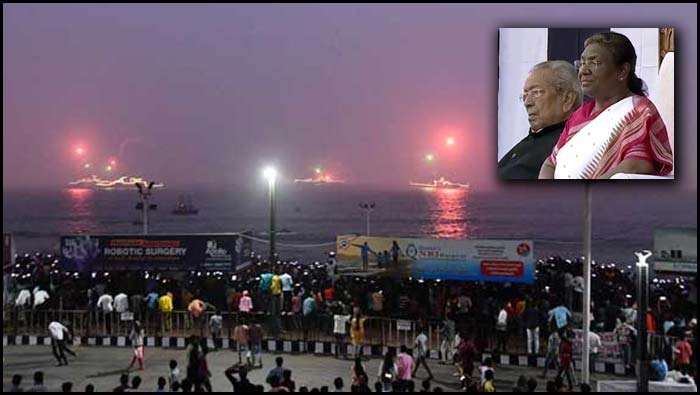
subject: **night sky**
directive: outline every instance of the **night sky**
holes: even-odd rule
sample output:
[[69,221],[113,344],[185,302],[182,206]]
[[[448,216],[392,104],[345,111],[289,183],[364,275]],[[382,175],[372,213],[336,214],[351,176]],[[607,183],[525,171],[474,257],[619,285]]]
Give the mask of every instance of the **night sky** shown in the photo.
[[[3,5],[3,188],[62,185],[87,171],[82,168],[88,161],[100,173],[111,158],[117,161],[115,173],[144,176],[171,184],[245,184],[260,176],[260,168],[267,163],[277,164],[286,179],[310,177],[316,165],[347,181],[402,186],[412,179],[428,179],[434,172],[483,188],[496,187],[497,28],[501,27],[676,26],[677,76],[676,117],[677,186],[696,189],[697,160],[697,5],[614,5],[596,4],[571,6],[527,5]],[[429,152],[436,156],[436,162],[428,165],[423,157]],[[77,158],[76,146],[85,147],[84,158]],[[446,146],[445,138],[454,137],[455,145]]]

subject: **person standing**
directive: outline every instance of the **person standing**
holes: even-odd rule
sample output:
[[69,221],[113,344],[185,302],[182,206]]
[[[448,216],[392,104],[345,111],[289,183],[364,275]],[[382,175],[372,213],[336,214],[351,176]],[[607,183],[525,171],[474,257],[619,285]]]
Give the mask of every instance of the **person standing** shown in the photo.
[[372,305],[372,309],[375,316],[379,316],[382,315],[383,311],[384,303],[384,298],[383,291],[379,289],[378,289],[373,293],[371,295]]
[[508,304],[504,304],[497,317],[496,327],[497,333],[497,339],[496,352],[506,353],[506,348],[508,329],[508,314],[506,308]]
[[539,327],[541,319],[540,315],[540,311],[538,307],[534,302],[530,301],[527,305],[524,315],[524,323],[526,328],[527,338],[527,349],[529,355],[536,355],[539,353],[540,345],[540,332]]
[[626,374],[630,374],[634,372],[633,357],[632,350],[637,332],[634,327],[625,321],[621,321],[614,331],[616,337],[622,351]]
[[161,314],[162,322],[162,332],[170,332],[172,329],[172,322],[173,300],[172,293],[168,292],[162,296],[158,299],[158,303]]
[[187,308],[188,312],[195,327],[195,330],[199,328],[199,336],[203,337],[207,336],[204,333],[204,313],[207,308],[212,306],[208,304],[197,298],[194,298],[189,304]]
[[556,322],[556,331],[562,331],[566,329],[571,321],[572,315],[569,309],[563,305],[559,305],[548,312],[548,323]]
[[465,391],[472,383],[472,376],[474,368],[474,362],[476,358],[477,352],[472,336],[468,335],[467,337],[461,339],[458,347],[459,359],[459,365],[458,365],[461,376],[460,380],[462,383],[462,387]]
[[248,363],[250,367],[255,366],[255,361],[257,355],[258,358],[258,365],[261,369],[263,367],[262,356],[261,352],[262,348],[263,333],[261,325],[257,323],[253,323],[250,325],[249,336],[249,346],[250,358],[248,359]]
[[209,326],[213,342],[214,342],[214,347],[217,349],[221,347],[221,334],[222,330],[223,318],[220,311],[218,310],[209,318]]
[[117,294],[114,298],[114,308],[116,312],[120,314],[129,311],[129,309],[128,296],[124,293],[122,292]]
[[351,337],[352,343],[354,347],[354,357],[357,358],[361,356],[363,346],[365,339],[365,329],[364,325],[366,320],[366,318],[362,316],[360,312],[357,311],[351,321]]
[[392,392],[393,383],[397,380],[398,376],[398,368],[396,363],[394,359],[394,352],[390,350],[386,352],[386,353],[382,362],[379,367],[378,372],[378,380],[382,385],[382,392]]
[[374,252],[370,247],[367,242],[364,242],[364,244],[360,246],[359,246],[361,250],[362,266],[362,271],[366,271],[368,270],[369,260],[369,254]]
[[690,373],[690,368],[691,358],[693,354],[692,348],[690,344],[686,338],[682,338],[678,340],[673,348],[674,360],[674,369],[681,371],[681,373],[685,375]]
[[401,392],[407,388],[409,382],[412,382],[413,374],[415,363],[412,357],[408,353],[407,347],[405,345],[401,345],[399,354],[397,360],[398,380],[397,384],[398,388],[394,387],[394,391]]
[[271,333],[274,338],[278,340],[281,330],[281,324],[280,320],[282,297],[282,281],[279,272],[279,268],[275,268],[270,285],[270,296],[271,324]]
[[590,356],[589,360],[590,364],[589,369],[590,373],[595,371],[595,363],[599,354],[602,344],[600,336],[590,328],[589,333]]
[[346,360],[347,358],[347,353],[345,348],[346,342],[345,338],[347,333],[346,327],[351,318],[350,314],[343,314],[343,308],[339,306],[336,309],[336,314],[334,314],[334,334],[336,342],[335,349],[335,357],[339,358],[341,352]]
[[105,328],[107,334],[111,334],[111,329],[112,313],[114,309],[113,306],[113,299],[111,295],[105,293],[98,299],[97,306],[101,308],[103,313],[102,315]]
[[140,322],[137,320],[133,322],[133,327],[130,333],[129,338],[134,349],[134,355],[129,366],[126,370],[130,370],[134,365],[134,363],[138,361],[139,366],[139,370],[144,370],[144,331],[141,326]]
[[239,302],[239,310],[243,315],[244,317],[248,314],[253,310],[253,307],[252,298],[251,298],[248,290],[244,290],[241,298]]
[[[250,335],[249,326],[243,323],[241,323],[234,328],[233,336],[233,340],[235,341],[239,359],[239,364],[242,364],[242,357],[243,353],[248,353],[247,347],[248,347],[250,339]],[[250,366],[250,361],[248,358],[248,363]]]
[[307,297],[304,300],[302,305],[303,317],[303,335],[304,341],[307,341],[309,337],[309,331],[311,330],[316,318],[317,305],[312,293],[309,293]]
[[395,240],[392,242],[391,253],[392,261],[394,266],[398,266],[398,260],[401,253],[401,250],[397,242]]
[[293,278],[286,269],[283,274],[279,277],[282,284],[282,289],[283,301],[282,306],[283,314],[287,314],[291,313],[291,303],[293,288]]
[[451,316],[452,315],[448,315],[443,322],[440,328],[440,335],[442,338],[440,349],[441,353],[441,364],[451,364],[453,359],[454,352],[455,338],[456,333],[455,328],[455,323]]
[[559,351],[560,363],[560,367],[556,377],[556,379],[562,379],[562,375],[565,374],[567,379],[570,392],[576,383],[575,374],[573,368],[573,350],[572,345],[570,340],[571,336],[566,333],[562,338]]

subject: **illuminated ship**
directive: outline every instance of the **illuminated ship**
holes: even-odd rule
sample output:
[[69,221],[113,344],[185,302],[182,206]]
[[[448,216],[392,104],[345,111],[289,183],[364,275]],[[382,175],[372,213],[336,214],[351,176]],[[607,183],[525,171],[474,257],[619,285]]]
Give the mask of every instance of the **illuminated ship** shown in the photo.
[[[147,186],[149,182],[140,177],[123,176],[113,180],[108,180],[102,179],[95,175],[70,182],[67,184],[72,187],[102,189],[132,189],[136,183],[140,183]],[[156,183],[152,186],[159,189],[165,186],[161,183]]]
[[438,179],[431,182],[433,183],[424,183],[410,182],[409,185],[415,187],[425,188],[432,189],[468,189],[470,184],[464,184],[456,183],[446,180],[443,176]]
[[295,179],[293,183],[303,183],[315,185],[336,184],[345,182],[344,180],[334,179],[331,175],[327,174],[322,174],[320,169],[316,169],[317,177],[313,178],[299,179]]

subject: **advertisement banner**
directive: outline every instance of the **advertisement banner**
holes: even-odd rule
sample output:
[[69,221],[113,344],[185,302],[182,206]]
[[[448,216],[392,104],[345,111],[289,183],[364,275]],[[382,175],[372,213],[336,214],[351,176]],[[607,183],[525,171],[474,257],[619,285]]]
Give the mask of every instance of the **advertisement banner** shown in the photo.
[[[337,255],[339,260],[361,262],[361,251],[366,241],[370,251],[368,255],[371,267],[387,272],[428,279],[447,279],[476,281],[532,283],[535,275],[533,244],[531,240],[465,240],[419,239],[376,237],[368,237],[352,235],[339,235],[337,239]],[[397,265],[393,264],[392,245],[398,244],[399,256]]]
[[654,262],[653,267],[656,272],[665,272],[697,274],[697,228],[660,228],[655,230],[654,235]]
[[[614,332],[600,332],[598,334],[601,340],[601,346],[597,357],[596,358],[596,362],[618,363],[623,363],[622,351],[617,340],[617,338]],[[582,330],[578,329],[573,330],[575,336],[572,342],[573,349],[573,353],[576,358],[580,358],[582,353],[583,345]]]
[[151,235],[145,236],[131,235],[65,236],[61,237],[61,261],[62,269],[68,271],[135,270],[183,270],[234,271],[249,261],[251,246],[250,240],[235,234],[211,234],[207,235]]

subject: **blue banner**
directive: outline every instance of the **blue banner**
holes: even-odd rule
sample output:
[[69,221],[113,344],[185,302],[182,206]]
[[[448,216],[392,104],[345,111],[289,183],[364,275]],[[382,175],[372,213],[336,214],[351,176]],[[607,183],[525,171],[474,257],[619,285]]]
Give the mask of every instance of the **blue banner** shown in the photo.
[[141,270],[172,270],[176,271],[203,270],[229,272],[234,271],[249,260],[251,249],[250,239],[242,237],[237,234],[208,234],[204,235],[151,235],[145,236],[131,235],[61,236],[61,270],[70,271]]

